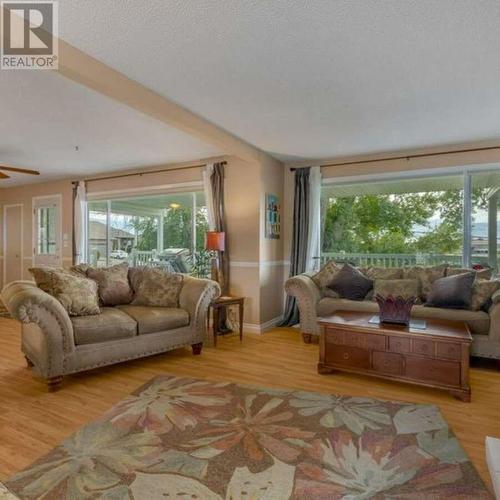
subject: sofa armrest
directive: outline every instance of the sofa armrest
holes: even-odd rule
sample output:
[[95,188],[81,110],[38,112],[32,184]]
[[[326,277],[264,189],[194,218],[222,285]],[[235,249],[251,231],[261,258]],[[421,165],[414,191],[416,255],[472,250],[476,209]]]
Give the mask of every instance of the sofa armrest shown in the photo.
[[194,331],[195,339],[201,342],[206,341],[207,315],[209,304],[214,300],[220,296],[221,292],[220,286],[217,282],[207,279],[203,279],[185,276],[183,286],[180,293],[179,302],[179,307],[189,312],[190,320],[190,324]]
[[[500,291],[497,291],[492,298],[493,303],[489,310],[490,321],[489,340],[493,341],[500,342],[500,295],[497,295]],[[497,301],[494,300],[496,295],[497,297]]]
[[493,294],[491,298],[493,306],[494,305],[500,303],[500,289]]
[[73,328],[69,315],[59,301],[36,286],[35,282],[27,281],[15,281],[5,286],[1,293],[1,298],[12,317],[25,324],[35,323],[46,338],[48,349],[55,354],[58,350],[61,354],[75,351]]
[[288,279],[285,284],[286,293],[296,299],[300,315],[300,329],[303,334],[319,335],[319,331],[317,323],[317,305],[321,298],[321,293],[319,288],[307,274],[301,274]]

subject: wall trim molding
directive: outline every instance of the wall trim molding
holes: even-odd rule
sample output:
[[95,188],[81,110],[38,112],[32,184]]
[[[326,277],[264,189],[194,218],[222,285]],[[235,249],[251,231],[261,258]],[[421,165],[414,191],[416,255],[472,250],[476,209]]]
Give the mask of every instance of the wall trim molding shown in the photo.
[[271,329],[277,326],[282,317],[281,315],[261,324],[247,323],[243,323],[243,328],[244,332],[259,334],[262,334]]

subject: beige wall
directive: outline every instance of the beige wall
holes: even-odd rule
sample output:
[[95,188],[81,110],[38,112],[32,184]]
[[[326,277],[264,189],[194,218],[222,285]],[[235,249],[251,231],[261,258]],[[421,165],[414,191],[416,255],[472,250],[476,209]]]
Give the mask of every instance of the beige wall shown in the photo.
[[260,266],[259,270],[261,323],[266,324],[274,321],[282,315],[284,300],[283,282],[284,264],[283,245],[284,237],[282,222],[280,239],[265,239],[266,194],[273,194],[278,196],[281,206],[281,217],[283,213],[284,194],[283,190],[284,180],[284,167],[281,163],[266,161],[261,164],[261,172],[260,181],[261,185],[260,206]]

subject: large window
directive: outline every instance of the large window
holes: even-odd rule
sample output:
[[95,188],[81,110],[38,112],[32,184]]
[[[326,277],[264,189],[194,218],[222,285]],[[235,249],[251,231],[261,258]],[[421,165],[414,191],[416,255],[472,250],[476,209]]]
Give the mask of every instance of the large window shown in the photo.
[[500,184],[500,172],[490,172],[477,174],[471,176],[471,231],[470,246],[471,250],[470,255],[471,263],[484,265],[487,264],[491,267],[498,269],[499,246]]
[[454,266],[477,264],[486,265],[497,268],[498,241],[497,236],[498,202],[497,191],[500,186],[500,173],[490,172],[471,176],[464,174],[390,180],[377,180],[368,182],[323,184],[322,193],[322,260],[335,259],[350,262],[357,265],[378,265],[389,267],[408,265],[435,265],[443,263]]
[[203,253],[205,233],[208,229],[204,192],[181,193],[89,201],[88,206],[88,259],[91,264],[97,266],[104,266],[126,261],[133,265],[152,265],[165,267],[176,271],[194,273]]

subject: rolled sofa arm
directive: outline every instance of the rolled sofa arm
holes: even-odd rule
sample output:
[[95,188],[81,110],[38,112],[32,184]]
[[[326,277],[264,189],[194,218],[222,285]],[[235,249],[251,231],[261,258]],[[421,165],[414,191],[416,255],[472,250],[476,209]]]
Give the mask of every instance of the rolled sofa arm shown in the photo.
[[190,320],[190,324],[194,331],[195,339],[199,342],[207,342],[206,332],[208,307],[211,302],[220,296],[221,292],[219,284],[213,280],[196,278],[185,275],[183,286],[180,293],[179,302],[179,307],[189,312]]
[[319,329],[317,323],[317,305],[321,298],[320,290],[311,278],[306,274],[301,274],[288,279],[285,284],[285,290],[288,295],[295,297],[299,309],[300,317],[300,328],[303,335],[319,335]]
[[49,377],[62,374],[65,354],[75,351],[73,328],[69,315],[59,301],[36,286],[34,282],[28,281],[15,281],[5,286],[0,295],[2,300],[12,317],[23,323],[22,350],[31,360],[42,376]]
[[492,296],[492,301],[493,303],[489,310],[490,321],[489,340],[491,341],[500,342],[500,289]]

